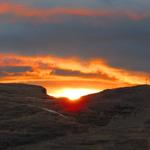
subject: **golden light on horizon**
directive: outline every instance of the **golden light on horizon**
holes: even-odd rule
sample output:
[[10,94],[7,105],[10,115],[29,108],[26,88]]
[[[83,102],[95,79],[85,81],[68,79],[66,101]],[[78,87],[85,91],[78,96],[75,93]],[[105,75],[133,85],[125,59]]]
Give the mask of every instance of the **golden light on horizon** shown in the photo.
[[[76,57],[64,57],[48,55],[27,56],[14,54],[6,54],[0,53],[0,66],[2,67],[2,71],[0,79],[0,83],[23,83],[40,85],[45,87],[50,95],[57,97],[68,97],[71,99],[77,99],[82,96],[95,92],[100,92],[96,89],[103,89],[101,90],[107,89],[134,85],[145,84],[145,79],[150,80],[150,73],[127,70],[124,68],[117,68],[112,66],[107,63],[107,61],[101,58],[97,58],[89,59],[85,61],[80,58]],[[17,70],[22,71],[17,73]]]
[[58,90],[53,93],[48,93],[48,94],[57,98],[61,97],[65,97],[72,101],[78,100],[80,98],[85,95],[91,94],[94,93],[101,91],[97,89],[93,89],[79,88],[66,88]]

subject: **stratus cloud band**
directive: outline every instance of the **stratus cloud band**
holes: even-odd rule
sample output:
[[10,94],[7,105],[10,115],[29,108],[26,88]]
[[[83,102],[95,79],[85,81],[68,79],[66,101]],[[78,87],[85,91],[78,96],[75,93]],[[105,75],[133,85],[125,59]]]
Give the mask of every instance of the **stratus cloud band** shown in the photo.
[[[84,61],[78,58],[67,58],[51,56],[24,56],[13,54],[0,54],[0,67],[4,69],[5,71],[5,75],[0,76],[0,82],[14,82],[45,81],[72,81],[76,80],[79,81],[90,81],[94,83],[95,81],[111,83],[126,84],[144,84],[146,79],[150,79],[150,75],[145,73],[129,71],[122,68],[115,68],[108,65],[104,60],[98,59],[94,59],[86,61]],[[18,68],[21,69],[21,73],[19,69],[19,74],[13,74],[13,75],[10,73],[17,72],[18,72]],[[2,74],[2,69],[1,72]]]
[[46,20],[50,18],[50,17],[63,16],[63,15],[68,16],[75,16],[94,17],[127,17],[134,20],[138,20],[143,19],[147,17],[150,17],[150,13],[142,13],[144,14],[135,11],[127,10],[119,11],[121,10],[104,10],[100,9],[84,8],[71,8],[59,7],[43,8],[39,8],[28,6],[22,4],[10,3],[0,3],[0,15],[10,15],[12,18],[15,17],[14,19],[19,19],[23,18],[32,19],[41,19]]

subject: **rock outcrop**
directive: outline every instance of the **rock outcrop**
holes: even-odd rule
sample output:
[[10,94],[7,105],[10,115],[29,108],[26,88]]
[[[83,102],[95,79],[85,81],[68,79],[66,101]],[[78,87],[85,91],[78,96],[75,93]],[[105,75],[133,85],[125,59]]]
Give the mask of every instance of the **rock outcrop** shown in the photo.
[[102,92],[85,96],[75,102],[71,102],[67,99],[56,99],[46,95],[46,90],[39,86],[20,84],[0,84],[0,149],[13,150],[48,150],[52,149],[57,150],[66,150],[70,149],[75,150],[127,150],[149,150],[150,148],[150,85],[143,85],[102,91]]
[[75,122],[73,119],[51,109],[45,108],[45,104],[49,106],[54,99],[46,94],[46,89],[42,87],[33,85],[17,84],[0,84],[0,148],[1,150],[9,148],[14,149],[20,145],[32,144],[40,142],[46,140],[52,140],[58,137],[63,136],[69,132],[72,133],[80,131],[81,125]]
[[38,97],[45,96],[46,94],[46,89],[44,87],[33,85],[23,84],[11,83],[9,84],[0,84],[0,93],[1,95],[5,95],[7,96],[8,94],[11,95],[21,96],[26,97],[24,96],[33,97]]

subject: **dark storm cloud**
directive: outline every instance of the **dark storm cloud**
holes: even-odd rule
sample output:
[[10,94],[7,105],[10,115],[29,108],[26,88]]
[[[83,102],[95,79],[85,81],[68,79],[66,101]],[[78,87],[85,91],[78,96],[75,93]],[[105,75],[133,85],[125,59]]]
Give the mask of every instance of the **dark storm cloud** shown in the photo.
[[[41,0],[36,1],[32,0],[22,1],[10,0],[11,3],[4,3],[1,5],[0,20],[0,53],[13,53],[25,55],[35,55],[46,54],[60,56],[77,56],[84,59],[93,58],[101,58],[106,59],[110,65],[127,69],[141,71],[150,72],[148,64],[150,64],[150,41],[150,27],[149,29],[150,19],[149,7],[150,2],[146,0],[140,1],[142,0],[106,0],[108,1],[100,0],[80,0],[74,1],[64,0],[60,2],[59,0],[51,1],[45,0],[41,1]],[[81,5],[80,9],[71,9]],[[56,6],[55,12],[52,8]],[[82,9],[86,7],[91,9]],[[108,13],[104,13],[103,9]],[[46,22],[44,19],[46,15]],[[119,9],[120,11],[116,13]]]
[[125,18],[120,18],[110,21],[101,19],[98,17],[94,19],[89,17],[89,24],[76,18],[67,23],[53,24],[46,23],[40,24],[23,23],[12,25],[3,26],[2,28],[7,30],[1,30],[0,41],[0,52],[11,53],[23,54],[28,55],[51,54],[59,56],[78,56],[82,58],[89,58],[98,57],[106,59],[112,66],[122,67],[133,70],[149,71],[148,65],[146,65],[150,63],[150,49],[149,51],[150,43],[150,27],[149,29],[150,20],[146,19],[138,21]]
[[117,80],[117,78],[112,77],[114,78],[108,76],[107,74],[103,73],[100,72],[100,71],[96,73],[84,73],[80,71],[69,70],[65,69],[54,69],[52,73],[52,74],[56,75],[65,76],[69,76],[67,77],[72,76],[76,77],[91,78],[96,78],[114,81],[115,80]]
[[[85,75],[85,74],[80,72],[80,71],[67,70],[61,69],[56,69],[54,70],[53,70],[52,74],[64,76],[78,76]],[[91,74],[90,73],[90,75],[91,75]]]
[[73,76],[86,77],[95,77],[99,74],[93,73],[83,73],[79,71],[70,70],[62,69],[55,69],[54,71],[53,69],[53,74],[63,76]]
[[0,71],[11,72],[21,72],[32,71],[32,68],[29,66],[0,66]]
[[0,76],[5,76],[12,75],[10,76],[15,75],[20,75],[18,74],[22,73],[29,71],[32,71],[32,68],[29,66],[0,66]]
[[[149,10],[150,5],[150,1],[148,0],[18,0],[8,0],[15,3],[19,3],[29,5],[40,7],[59,7],[63,6],[78,7],[83,7],[102,8],[106,8],[110,7],[111,8],[113,7],[122,9],[126,8],[131,9],[135,8],[139,10],[140,9],[145,10]],[[4,2],[7,0],[1,0]]]

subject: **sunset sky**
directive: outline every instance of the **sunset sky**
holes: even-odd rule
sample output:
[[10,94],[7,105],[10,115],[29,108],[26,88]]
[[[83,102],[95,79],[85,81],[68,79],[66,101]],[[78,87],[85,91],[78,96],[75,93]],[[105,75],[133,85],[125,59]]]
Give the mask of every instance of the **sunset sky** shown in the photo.
[[75,89],[88,90],[86,94],[90,91],[99,91],[108,88],[112,88],[124,86],[129,86],[139,84],[145,84],[147,79],[150,82],[150,1],[148,0],[18,0],[0,0],[0,82],[3,83],[17,82],[42,85],[46,87],[49,94],[54,95],[60,94],[65,89]]

